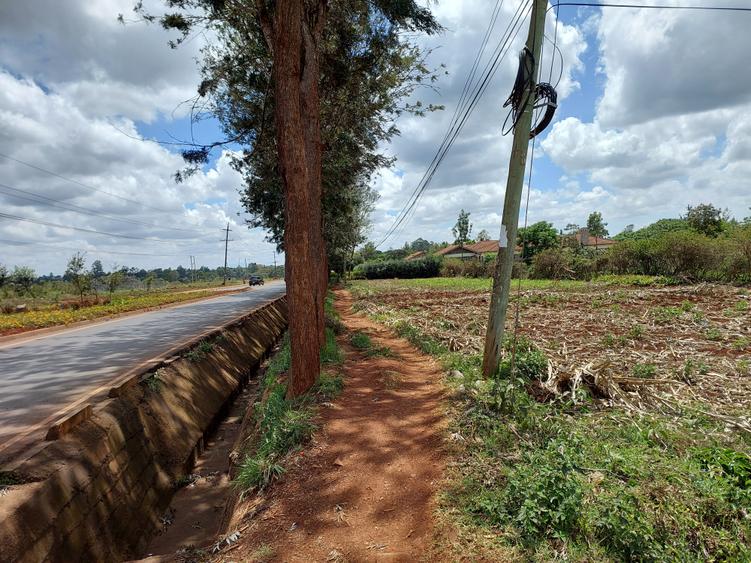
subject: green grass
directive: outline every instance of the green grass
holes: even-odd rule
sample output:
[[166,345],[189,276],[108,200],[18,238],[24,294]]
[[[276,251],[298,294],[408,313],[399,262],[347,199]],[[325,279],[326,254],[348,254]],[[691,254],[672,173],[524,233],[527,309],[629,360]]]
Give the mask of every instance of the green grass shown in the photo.
[[[455,459],[449,471],[449,485],[441,500],[441,512],[452,521],[467,545],[501,545],[513,560],[546,561],[561,558],[571,561],[751,561],[751,457],[751,437],[727,432],[723,426],[692,411],[677,417],[649,414],[636,418],[617,407],[599,411],[583,391],[576,404],[566,401],[540,404],[528,392],[534,380],[546,377],[546,357],[528,339],[518,342],[514,377],[506,360],[501,368],[501,378],[480,383],[481,356],[453,352],[403,319],[393,324],[395,330],[422,350],[438,357],[447,371],[460,370],[464,377],[448,377],[448,384],[456,388],[449,433],[462,438],[455,442]],[[655,365],[638,363],[632,370],[637,377],[656,377]],[[469,560],[493,559],[480,552],[464,552],[460,555]],[[644,331],[635,329],[629,338],[641,338]],[[707,368],[691,363],[688,372]]]
[[[260,394],[266,399],[254,405],[257,430],[256,440],[239,465],[235,481],[240,490],[262,489],[284,473],[285,456],[300,448],[311,436],[316,429],[314,420],[317,403],[332,400],[342,391],[344,383],[341,375],[323,370],[313,388],[303,396],[295,399],[286,399],[286,385],[280,383],[280,376],[289,370],[291,363],[291,352],[289,338],[286,334],[279,349],[267,366]],[[343,357],[337,345],[333,330],[326,328],[326,342],[321,352],[321,362],[323,366],[342,363]]]
[[368,334],[356,330],[350,337],[350,342],[354,348],[365,353],[369,357],[393,357],[394,355],[391,349],[387,347],[381,347],[374,344]]
[[[492,279],[482,278],[441,277],[441,278],[353,281],[351,286],[356,294],[387,290],[404,289],[425,289],[448,290],[481,291],[489,291],[492,287]],[[595,286],[647,286],[664,285],[665,281],[661,277],[649,276],[626,275],[622,276],[609,275],[598,277],[592,281],[570,280],[548,280],[526,279],[521,280],[521,290],[546,290],[551,289],[561,291],[580,291]],[[514,288],[518,287],[519,280],[511,280]],[[547,296],[548,300],[556,296]]]

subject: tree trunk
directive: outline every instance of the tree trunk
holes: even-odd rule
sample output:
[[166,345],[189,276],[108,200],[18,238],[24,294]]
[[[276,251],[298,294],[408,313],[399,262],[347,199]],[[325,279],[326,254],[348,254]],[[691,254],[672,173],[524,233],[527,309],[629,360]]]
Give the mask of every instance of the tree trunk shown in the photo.
[[[273,31],[274,68],[277,136],[280,168],[285,190],[286,227],[285,232],[286,264],[285,268],[289,309],[289,326],[291,350],[291,369],[287,393],[291,397],[299,396],[313,386],[318,376],[320,367],[319,326],[319,311],[323,305],[320,299],[320,248],[316,233],[320,231],[320,198],[311,187],[317,177],[320,191],[320,170],[312,169],[307,153],[307,121],[311,116],[303,112],[302,95],[303,62],[306,58],[303,49],[303,0],[276,0]],[[317,123],[319,113],[314,112]]]
[[316,7],[315,13],[305,14],[302,24],[303,56],[303,70],[301,79],[300,102],[301,110],[304,117],[306,158],[308,167],[311,201],[310,211],[311,217],[311,243],[318,261],[315,265],[317,280],[315,310],[319,345],[323,346],[325,342],[324,302],[328,286],[327,254],[323,234],[322,193],[322,150],[320,116],[319,78],[320,74],[317,46],[321,30],[324,7]]

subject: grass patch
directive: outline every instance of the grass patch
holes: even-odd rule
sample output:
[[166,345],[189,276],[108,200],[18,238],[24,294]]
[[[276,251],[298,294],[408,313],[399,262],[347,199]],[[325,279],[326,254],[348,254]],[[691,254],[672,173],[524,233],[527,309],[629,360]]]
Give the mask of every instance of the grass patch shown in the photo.
[[[515,365],[509,361],[510,341],[504,344],[506,352],[498,377],[488,382],[480,379],[480,355],[454,352],[404,319],[390,323],[397,332],[422,350],[439,358],[447,371],[458,370],[464,375],[447,377],[448,384],[457,388],[450,429],[457,457],[450,470],[449,485],[441,500],[442,513],[460,536],[451,543],[473,548],[456,555],[471,560],[494,560],[488,553],[501,548],[512,560],[547,561],[562,558],[571,561],[751,561],[750,437],[733,433],[700,414],[685,414],[679,418],[646,414],[636,419],[621,409],[595,410],[590,401],[539,403],[530,393],[536,379],[545,378],[548,358],[527,339],[517,340]],[[635,377],[655,378],[655,364],[635,364],[631,370]],[[706,372],[708,366],[687,362],[687,374]],[[643,327],[637,325],[626,335],[631,339],[643,338]],[[666,313],[670,320],[689,311],[688,305]]]
[[[342,391],[344,384],[341,375],[323,371],[313,388],[304,396],[294,399],[286,399],[286,385],[280,382],[280,376],[289,370],[291,363],[291,354],[289,338],[286,334],[279,349],[267,366],[260,395],[265,398],[255,404],[256,438],[252,448],[240,463],[235,480],[237,486],[243,490],[262,489],[284,473],[284,460],[287,455],[295,451],[311,437],[316,428],[314,420],[317,403],[335,398]],[[343,356],[337,345],[333,329],[326,328],[326,343],[321,352],[322,365],[341,363]]]
[[193,362],[197,362],[201,361],[214,349],[215,343],[211,341],[205,340],[201,340],[198,344],[186,353],[185,356],[189,361]]
[[350,337],[350,342],[355,349],[365,353],[366,356],[371,357],[394,357],[393,351],[387,347],[382,347],[375,345],[369,335],[360,331],[355,331]]

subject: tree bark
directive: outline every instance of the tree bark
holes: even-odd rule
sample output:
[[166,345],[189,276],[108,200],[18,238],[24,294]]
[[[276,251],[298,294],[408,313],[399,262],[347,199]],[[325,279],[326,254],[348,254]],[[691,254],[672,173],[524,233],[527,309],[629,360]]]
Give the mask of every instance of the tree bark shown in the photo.
[[325,11],[325,2],[318,1],[304,16],[302,22],[303,68],[301,80],[300,105],[304,121],[305,148],[307,161],[311,199],[310,211],[311,219],[311,244],[317,258],[315,269],[317,276],[315,311],[319,346],[323,346],[325,342],[324,302],[327,290],[328,278],[325,242],[323,236],[322,191],[322,151],[320,113],[319,78],[320,74],[318,48]]
[[320,338],[323,302],[320,298],[320,182],[320,157],[316,158],[308,120],[313,120],[320,127],[317,108],[304,102],[303,75],[315,73],[315,81],[317,86],[317,69],[303,67],[311,59],[304,45],[304,8],[302,0],[276,0],[273,26],[274,71],[277,136],[280,168],[285,190],[286,226],[285,230],[286,264],[285,272],[289,309],[289,326],[291,350],[291,369],[287,393],[289,397],[299,396],[315,384],[320,370]]

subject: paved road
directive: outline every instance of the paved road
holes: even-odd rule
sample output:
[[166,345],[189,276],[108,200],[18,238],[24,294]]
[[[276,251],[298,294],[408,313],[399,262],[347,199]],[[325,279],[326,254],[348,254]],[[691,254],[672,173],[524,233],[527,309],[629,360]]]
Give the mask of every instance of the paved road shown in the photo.
[[0,459],[7,457],[20,437],[28,432],[29,428],[44,421],[92,390],[109,382],[140,363],[159,356],[180,342],[217,327],[284,294],[286,290],[283,282],[274,282],[248,291],[121,318],[4,344],[0,341]]

